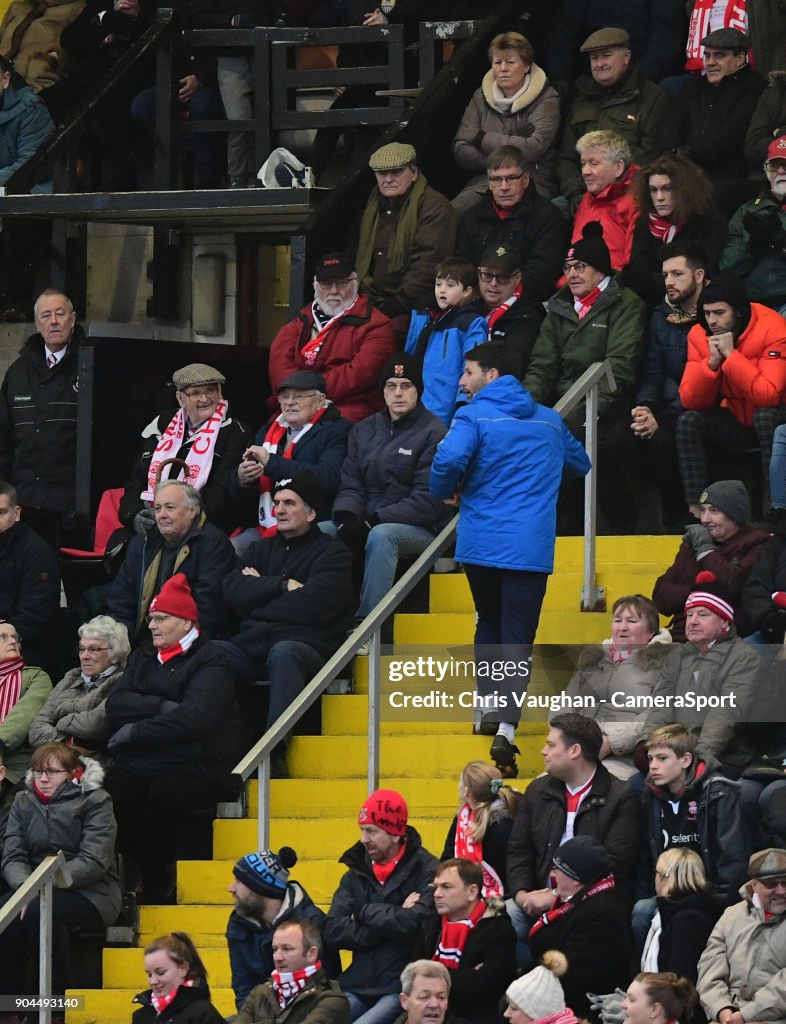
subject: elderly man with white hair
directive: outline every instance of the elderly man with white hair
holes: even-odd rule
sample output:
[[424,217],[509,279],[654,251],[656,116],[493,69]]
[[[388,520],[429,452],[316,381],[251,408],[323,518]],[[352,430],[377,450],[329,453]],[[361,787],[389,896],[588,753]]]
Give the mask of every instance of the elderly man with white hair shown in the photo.
[[327,386],[326,391],[342,416],[354,423],[381,409],[382,401],[378,388],[379,372],[395,348],[392,321],[373,306],[370,298],[361,287],[353,262],[346,254],[336,252],[325,255],[317,263],[314,280],[314,300],[278,332],[271,346],[268,371],[272,393],[276,395],[286,379],[299,371],[310,370],[321,375]]
[[602,225],[604,239],[611,255],[611,265],[614,270],[621,270],[630,260],[634,229],[638,219],[638,210],[631,194],[631,185],[635,169],[630,144],[617,132],[603,130],[589,132],[581,137],[575,145],[581,162],[581,174],[586,191],[576,209],[571,236],[574,244],[582,237],[585,227],[591,222],[598,222]]

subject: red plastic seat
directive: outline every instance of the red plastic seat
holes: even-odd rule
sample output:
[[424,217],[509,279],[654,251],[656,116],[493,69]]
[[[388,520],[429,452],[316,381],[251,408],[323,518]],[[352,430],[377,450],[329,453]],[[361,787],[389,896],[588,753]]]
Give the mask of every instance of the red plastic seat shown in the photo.
[[104,556],[108,540],[114,531],[122,526],[118,514],[120,501],[124,493],[123,487],[105,490],[101,496],[98,508],[95,527],[94,546],[93,550],[84,550],[61,547],[60,551],[61,555],[79,559],[100,559]]

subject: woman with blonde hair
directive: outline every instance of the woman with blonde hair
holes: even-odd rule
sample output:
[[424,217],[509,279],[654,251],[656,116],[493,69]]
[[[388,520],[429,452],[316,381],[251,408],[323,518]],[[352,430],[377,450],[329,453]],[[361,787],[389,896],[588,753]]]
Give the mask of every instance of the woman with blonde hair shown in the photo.
[[483,871],[483,897],[504,896],[506,890],[506,850],[519,798],[518,792],[505,785],[499,769],[488,762],[478,760],[469,762],[462,770],[459,782],[460,806],[448,833],[441,859],[460,857],[480,863]]
[[150,988],[134,997],[133,1002],[141,1005],[133,1014],[133,1024],[145,1024],[164,1020],[178,1024],[224,1024],[225,1019],[211,1003],[206,969],[189,935],[183,932],[172,932],[154,939],[144,950],[144,967]]

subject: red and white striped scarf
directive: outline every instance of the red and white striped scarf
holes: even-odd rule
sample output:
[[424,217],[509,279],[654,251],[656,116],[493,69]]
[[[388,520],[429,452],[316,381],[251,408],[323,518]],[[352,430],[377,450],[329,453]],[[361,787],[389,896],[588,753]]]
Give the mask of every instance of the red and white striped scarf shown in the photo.
[[[185,441],[194,438],[184,462],[188,467],[188,483],[198,490],[204,486],[211,470],[216,441],[220,430],[227,416],[228,404],[226,400],[222,400],[218,405],[214,414],[197,429],[186,435],[187,422],[183,409],[179,409],[159,440],[153,453],[147,475],[148,485],[146,490],[141,493],[140,498],[144,501],[153,501],[157,473],[162,461],[175,456]],[[169,479],[173,466],[166,466],[162,474],[162,479]]]
[[272,984],[282,1010],[304,989],[308,981],[321,967],[321,961],[318,960],[315,964],[308,966],[304,969],[292,972],[280,972],[274,969],[270,975]]
[[[690,17],[686,54],[685,70],[689,72],[703,72],[703,49],[700,41],[711,32],[710,21],[716,0],[695,0]],[[727,0],[723,18],[723,28],[734,28],[746,34],[748,25],[746,6],[748,0]],[[750,63],[753,53],[749,53]]]
[[191,630],[182,637],[180,641],[169,647],[159,650],[157,654],[157,659],[160,664],[164,664],[173,658],[187,651],[192,645],[199,635],[199,630],[198,626],[193,626]]
[[26,665],[21,657],[6,659],[0,663],[0,721],[3,721],[11,710],[20,699],[22,682],[22,671]]
[[[272,502],[272,494],[274,482],[268,475],[264,474],[259,478],[258,531],[261,537],[267,537],[275,535],[277,531],[277,524]],[[261,447],[272,454],[277,454],[279,446],[289,427],[282,413],[271,423]],[[327,405],[317,411],[308,423],[302,426],[281,454],[283,458],[291,459],[295,447],[316,422],[320,420],[327,410]]]
[[520,281],[510,298],[506,300],[487,314],[488,330],[488,340],[491,340],[492,330],[497,321],[513,306],[523,293],[523,287]]
[[672,242],[682,229],[684,225],[684,220],[677,222],[661,217],[655,213],[651,212],[648,214],[649,230],[651,235],[665,244]]
[[187,979],[179,986],[162,996],[158,996],[151,991],[151,1001],[157,1013],[160,1014],[172,1003],[177,994],[180,987],[194,987],[194,979]]
[[530,935],[534,934],[543,927],[573,911],[578,903],[583,902],[601,892],[610,890],[615,887],[615,876],[611,874],[596,882],[585,890],[578,901],[572,898],[563,903],[557,896],[551,909],[540,915],[530,928]]
[[450,970],[455,970],[459,968],[465,946],[471,932],[482,918],[487,908],[486,902],[480,898],[469,918],[454,922],[448,921],[446,917],[442,917],[442,924],[441,935],[435,952],[432,959],[441,963]]
[[[345,309],[331,318],[321,326],[314,337],[305,344],[301,350],[301,354],[307,367],[313,367],[329,331],[341,318],[350,313],[360,298],[359,292],[350,305]],[[314,325],[318,323],[315,312],[317,308],[316,299],[311,307],[314,314]]]
[[574,298],[574,308],[579,318],[582,319],[589,313],[591,309],[600,297],[603,292],[599,285],[582,298]]
[[487,899],[491,897],[503,895],[503,887],[500,877],[496,872],[483,858],[483,847],[482,840],[477,840],[472,837],[472,833],[476,820],[474,811],[469,804],[464,804],[457,816],[456,833],[454,847],[455,856],[467,859],[481,865],[483,876],[482,896]]

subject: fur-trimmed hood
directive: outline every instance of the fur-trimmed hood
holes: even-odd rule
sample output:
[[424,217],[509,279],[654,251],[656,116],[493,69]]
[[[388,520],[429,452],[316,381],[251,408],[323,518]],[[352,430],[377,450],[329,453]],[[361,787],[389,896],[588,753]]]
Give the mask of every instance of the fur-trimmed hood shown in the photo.
[[490,107],[502,115],[517,113],[532,104],[541,94],[548,84],[546,72],[534,62],[530,69],[528,86],[522,94],[516,98],[509,109],[499,109],[494,101],[493,86],[495,81],[493,71],[489,70],[484,76],[482,83],[483,96]]
[[[670,646],[672,642],[671,634],[661,626],[658,631],[647,644],[634,654],[631,660],[642,670],[647,670],[659,667],[663,662],[670,652]],[[608,637],[599,644],[588,646],[582,650],[579,660],[579,668],[588,668],[597,664],[605,658],[609,658],[612,639]]]
[[[79,758],[83,771],[80,778],[68,780],[62,784],[54,793],[52,799],[58,799],[68,791],[66,787],[70,786],[78,788],[83,794],[102,788],[105,774],[102,764],[97,760],[86,755]],[[25,783],[28,789],[33,790],[33,769],[28,769],[25,778]]]

